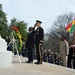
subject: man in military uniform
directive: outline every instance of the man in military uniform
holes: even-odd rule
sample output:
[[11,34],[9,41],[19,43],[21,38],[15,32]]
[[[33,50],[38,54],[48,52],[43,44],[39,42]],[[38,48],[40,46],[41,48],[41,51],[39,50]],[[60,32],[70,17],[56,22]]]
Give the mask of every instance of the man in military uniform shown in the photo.
[[35,42],[37,54],[37,62],[34,64],[42,64],[42,54],[43,44],[44,32],[43,27],[42,29],[41,24],[42,22],[38,20],[36,20],[36,22],[34,26],[34,28],[37,27],[36,31],[35,32]]

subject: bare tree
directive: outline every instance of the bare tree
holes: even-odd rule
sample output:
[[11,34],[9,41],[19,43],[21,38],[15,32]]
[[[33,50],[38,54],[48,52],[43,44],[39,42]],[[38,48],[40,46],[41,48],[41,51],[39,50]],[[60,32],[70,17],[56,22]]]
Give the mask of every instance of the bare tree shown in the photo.
[[73,21],[75,14],[73,13],[68,13],[70,14],[66,14],[58,16],[56,21],[54,21],[54,22],[51,29],[50,30],[48,34],[49,34],[49,37],[47,41],[46,40],[44,45],[46,45],[45,48],[46,49],[50,49],[55,52],[59,52],[59,49],[60,45],[59,47],[60,43],[60,37],[58,36],[64,35],[62,36],[66,36],[65,37],[69,43],[71,43],[73,38],[73,36],[72,36],[67,32],[69,31],[66,31],[65,27],[70,23]]

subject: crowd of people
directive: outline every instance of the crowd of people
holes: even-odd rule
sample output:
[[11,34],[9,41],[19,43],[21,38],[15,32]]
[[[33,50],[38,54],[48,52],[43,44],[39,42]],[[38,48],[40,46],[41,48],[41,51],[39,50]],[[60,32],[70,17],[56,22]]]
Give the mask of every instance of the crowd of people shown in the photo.
[[[64,66],[63,63],[63,61],[59,53],[55,52],[52,52],[51,50],[44,50],[42,53],[42,61],[48,63],[54,64],[57,65]],[[65,67],[72,68],[74,68],[75,70],[75,56],[73,55],[73,51],[72,47],[73,49],[72,44],[69,49],[69,53],[67,57],[66,55],[66,60]],[[24,57],[28,57],[28,50],[24,50],[23,48],[22,53],[23,58]],[[36,50],[37,49],[33,50],[33,59],[37,59]]]
[[[42,54],[42,61],[53,64],[60,65],[62,66],[62,59],[61,61],[60,57],[58,53],[51,52],[51,50],[44,50]],[[23,57],[28,57],[28,51],[26,50],[24,51],[23,49],[22,54]],[[36,50],[34,50],[33,53],[33,59],[37,59]]]
[[58,53],[51,52],[51,50],[44,50],[43,53],[43,61],[46,62],[58,65],[62,65],[62,59],[61,61],[60,57]]

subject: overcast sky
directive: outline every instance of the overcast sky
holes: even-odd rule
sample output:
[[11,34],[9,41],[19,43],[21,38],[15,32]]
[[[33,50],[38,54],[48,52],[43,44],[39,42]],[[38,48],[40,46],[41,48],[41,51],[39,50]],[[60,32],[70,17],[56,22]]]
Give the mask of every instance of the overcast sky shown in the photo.
[[49,29],[50,29],[54,21],[54,19],[55,21],[58,15],[59,17],[59,15],[71,12],[75,13],[75,0],[0,0],[0,2],[3,6],[4,13],[5,12],[6,12],[8,20],[9,20],[9,24],[10,22],[10,20],[14,17],[19,19],[17,20],[23,20],[28,23],[28,27],[31,26],[33,26],[36,20],[40,20],[44,23],[42,23],[42,26],[44,29],[46,33],[48,28]]

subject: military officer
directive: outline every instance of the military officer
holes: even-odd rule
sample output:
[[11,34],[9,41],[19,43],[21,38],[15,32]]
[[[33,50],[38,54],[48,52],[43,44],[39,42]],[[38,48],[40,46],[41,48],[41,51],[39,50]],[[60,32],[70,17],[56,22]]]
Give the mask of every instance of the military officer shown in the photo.
[[37,55],[37,62],[34,64],[42,64],[42,56],[43,44],[44,32],[43,27],[42,29],[41,24],[42,22],[38,20],[36,20],[36,22],[34,26],[34,28],[37,27],[37,29],[35,31],[35,42]]

